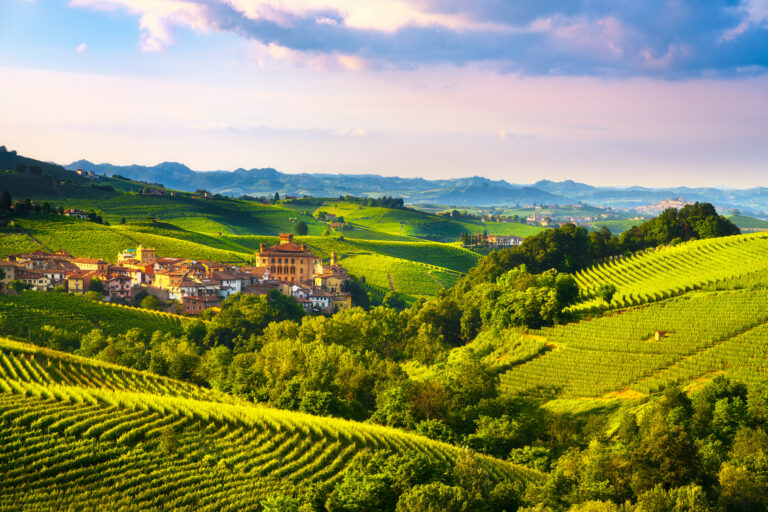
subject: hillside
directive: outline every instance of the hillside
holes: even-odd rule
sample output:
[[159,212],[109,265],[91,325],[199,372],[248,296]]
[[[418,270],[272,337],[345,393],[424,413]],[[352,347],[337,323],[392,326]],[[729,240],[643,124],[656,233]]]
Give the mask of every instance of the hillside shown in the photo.
[[[751,276],[762,275],[768,268],[768,235],[761,233],[691,241],[674,246],[665,246],[647,250],[633,256],[615,259],[600,263],[574,275],[583,294],[587,296],[593,295],[601,284],[613,284],[617,289],[610,306],[622,307],[660,300],[722,281],[743,279],[749,282]],[[576,309],[600,308],[606,306],[600,300],[592,300],[579,305]]]
[[[0,464],[3,485],[0,491],[0,508],[93,509],[130,509],[259,510],[259,501],[276,494],[294,495],[339,482],[351,466],[368,450],[383,450],[406,457],[424,456],[453,466],[465,453],[455,447],[388,428],[259,407],[182,383],[0,339],[0,437],[5,448]],[[540,478],[538,473],[490,457],[475,455],[478,465],[495,481],[523,482]]]
[[[0,231],[0,257],[26,251],[63,249],[78,257],[94,257],[114,262],[118,252],[140,244],[157,249],[159,255],[204,259],[244,264],[250,262],[260,243],[275,244],[279,240],[273,236],[218,235],[192,231],[164,222],[141,222],[107,226],[61,216],[40,214],[15,219],[16,228]],[[354,276],[366,278],[369,283],[390,290],[389,275],[393,278],[395,291],[409,297],[433,295],[442,288],[452,286],[460,275],[476,264],[480,256],[476,253],[456,245],[410,239],[406,241],[393,241],[314,236],[296,237],[299,242],[305,243],[322,258],[329,259],[331,252],[336,252],[342,263]]]
[[[765,335],[768,328],[768,295],[766,291],[736,290],[719,292],[690,293],[678,298],[646,306],[620,310],[602,317],[544,329],[540,333],[549,349],[501,376],[501,389],[508,394],[534,390],[553,398],[613,397],[632,398],[645,394],[654,393],[671,384],[690,386],[700,379],[710,379],[716,375],[726,375],[751,384],[763,382],[767,369]],[[665,332],[658,341],[653,336],[658,330]]]

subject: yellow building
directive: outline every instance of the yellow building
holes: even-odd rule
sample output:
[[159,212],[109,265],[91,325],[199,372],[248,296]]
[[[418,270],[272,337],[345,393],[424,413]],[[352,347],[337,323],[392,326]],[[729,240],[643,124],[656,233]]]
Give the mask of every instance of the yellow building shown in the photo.
[[87,258],[77,258],[70,261],[75,265],[81,270],[91,271],[106,272],[108,267],[108,263],[104,261],[99,259]]
[[178,287],[182,284],[183,280],[187,273],[183,271],[167,269],[156,271],[154,275],[154,287],[167,290]]
[[300,283],[313,278],[315,265],[317,260],[312,252],[303,244],[299,245],[293,242],[293,234],[280,234],[280,244],[267,248],[264,244],[260,244],[257,265],[268,268],[270,278],[279,280],[286,283]]
[[333,293],[341,293],[342,284],[347,280],[333,273],[324,273],[326,274],[315,275],[314,280],[315,286],[325,291]]
[[338,294],[333,297],[333,308],[338,311],[346,309],[350,309],[352,306],[352,300],[350,294]]
[[143,264],[154,264],[156,260],[156,252],[154,248],[147,248],[139,245],[136,251],[136,259],[140,261]]

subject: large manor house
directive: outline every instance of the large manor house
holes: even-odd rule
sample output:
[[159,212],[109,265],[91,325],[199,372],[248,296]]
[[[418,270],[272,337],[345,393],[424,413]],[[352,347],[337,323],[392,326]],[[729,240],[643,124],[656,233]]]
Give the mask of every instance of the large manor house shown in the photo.
[[2,282],[4,289],[12,282],[21,282],[25,287],[41,291],[64,291],[75,294],[82,294],[88,291],[101,291],[106,302],[130,303],[142,295],[151,295],[166,303],[176,303],[185,314],[195,315],[206,309],[218,307],[224,299],[235,293],[266,295],[272,290],[294,297],[308,313],[327,313],[351,307],[351,296],[343,290],[348,277],[347,271],[337,263],[336,253],[332,253],[329,264],[325,264],[305,245],[295,243],[291,234],[281,234],[279,243],[271,247],[261,244],[252,266],[175,257],[159,257],[154,249],[141,246],[119,252],[115,264],[92,258],[75,258],[65,251],[50,253],[42,251],[12,255],[0,262],[0,268],[4,274]]

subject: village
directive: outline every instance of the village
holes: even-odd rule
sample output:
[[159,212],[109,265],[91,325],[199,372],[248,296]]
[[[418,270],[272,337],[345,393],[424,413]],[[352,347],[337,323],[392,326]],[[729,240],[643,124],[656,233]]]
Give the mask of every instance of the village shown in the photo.
[[42,251],[12,255],[0,262],[3,289],[57,291],[80,295],[90,292],[101,293],[104,301],[130,305],[143,296],[153,296],[171,311],[188,315],[197,315],[206,310],[219,307],[222,301],[234,294],[267,295],[272,289],[292,297],[310,314],[327,314],[352,307],[351,295],[342,289],[349,278],[347,271],[338,264],[336,253],[332,253],[328,264],[324,264],[306,245],[294,243],[292,234],[281,234],[279,243],[271,247],[261,244],[253,265],[241,266],[225,263],[176,257],[158,257],[155,249],[141,246],[124,250],[117,255],[115,264],[95,258],[75,257],[63,250],[51,253]]

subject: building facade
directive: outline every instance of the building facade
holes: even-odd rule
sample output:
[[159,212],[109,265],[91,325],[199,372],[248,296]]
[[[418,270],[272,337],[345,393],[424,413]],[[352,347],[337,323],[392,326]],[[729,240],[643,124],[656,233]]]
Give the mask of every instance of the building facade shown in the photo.
[[317,259],[312,252],[303,244],[299,245],[293,242],[293,234],[280,234],[280,244],[267,248],[264,243],[260,245],[257,264],[262,267],[267,267],[270,278],[279,280],[286,283],[300,283],[313,279],[314,270]]

